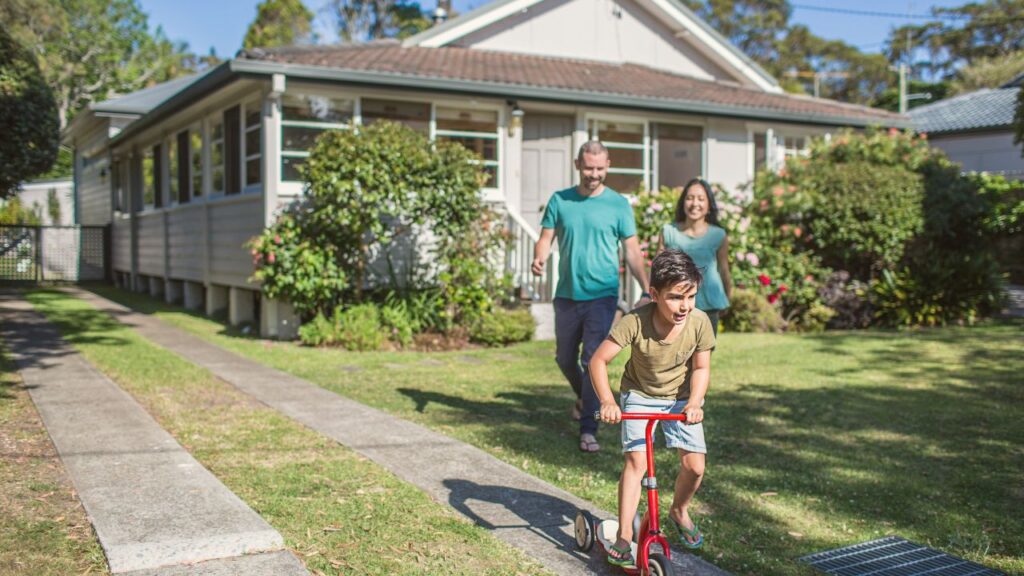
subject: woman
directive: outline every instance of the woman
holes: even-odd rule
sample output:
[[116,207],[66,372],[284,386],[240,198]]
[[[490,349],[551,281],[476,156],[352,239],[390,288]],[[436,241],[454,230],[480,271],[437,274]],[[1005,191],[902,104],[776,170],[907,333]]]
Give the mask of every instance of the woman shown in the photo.
[[716,336],[719,316],[729,305],[732,289],[728,260],[728,238],[725,230],[718,225],[718,210],[710,185],[702,179],[696,178],[687,183],[677,203],[675,214],[675,222],[664,225],[659,240],[659,251],[669,247],[683,251],[692,258],[705,277],[696,296],[696,306],[708,315]]

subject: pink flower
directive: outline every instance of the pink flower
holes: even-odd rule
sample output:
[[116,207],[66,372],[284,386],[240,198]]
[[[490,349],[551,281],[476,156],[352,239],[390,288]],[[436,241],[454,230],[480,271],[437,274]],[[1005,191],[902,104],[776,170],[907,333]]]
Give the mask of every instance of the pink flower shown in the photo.
[[810,282],[814,280],[814,276],[809,274],[805,276],[804,280],[808,282]]
[[757,255],[753,253],[747,253],[746,258],[749,263],[755,267],[759,265],[759,259]]
[[795,227],[793,230],[793,234],[797,237],[799,238],[802,234],[802,229],[799,227]]
[[785,224],[781,225],[780,229],[783,234],[785,234],[789,232],[790,227],[788,224]]
[[664,207],[661,203],[655,202],[651,204],[651,208],[655,211],[661,211]]
[[770,277],[764,274],[762,274],[758,276],[758,280],[762,286],[766,286],[770,285],[771,281]]
[[274,252],[270,252],[267,256],[267,262],[273,264],[276,260],[276,256]]
[[279,236],[281,235],[275,235],[274,239],[274,243],[278,245],[280,245],[282,242],[282,238]]
[[777,186],[772,189],[772,194],[777,197],[779,197],[783,195],[784,194],[784,190],[782,186]]
[[743,217],[740,221],[738,226],[738,230],[742,233],[746,232],[748,230],[752,220],[748,217]]
[[889,127],[888,134],[891,136],[895,136],[899,134],[899,130],[895,127],[891,127],[890,129]]
[[788,191],[791,192],[795,192],[797,189],[795,185],[789,185],[788,187]]

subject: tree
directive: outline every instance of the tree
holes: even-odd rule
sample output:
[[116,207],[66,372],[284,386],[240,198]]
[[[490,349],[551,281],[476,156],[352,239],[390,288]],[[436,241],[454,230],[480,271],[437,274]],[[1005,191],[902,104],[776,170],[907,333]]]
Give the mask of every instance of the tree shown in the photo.
[[250,49],[258,47],[269,47],[288,46],[313,42],[315,37],[312,31],[313,13],[299,0],[265,0],[258,5],[256,18],[250,25],[243,41],[243,49]]
[[61,206],[56,189],[52,188],[48,190],[47,199],[47,209],[51,224],[54,225],[60,225],[62,218],[62,211]]
[[1001,56],[986,58],[981,58],[959,70],[951,86],[951,94],[953,95],[971,92],[985,88],[996,88],[1004,85],[1024,73],[1024,50]]
[[915,70],[947,78],[952,77],[959,68],[985,58],[999,58],[1024,49],[1024,3],[1020,0],[985,0],[980,2],[971,2],[958,7],[931,9],[935,20],[919,25],[907,25],[892,30],[887,41],[887,55],[891,61],[896,62],[909,59],[908,50],[913,51],[918,48],[926,49],[929,56],[926,61],[914,63]]
[[187,43],[171,42],[159,27],[150,34],[146,15],[135,0],[0,0],[0,20],[6,24],[14,38],[35,52],[43,77],[53,92],[57,103],[60,129],[64,129],[78,111],[92,103],[141,89],[197,70],[210,62],[211,58],[198,57],[188,51]]
[[418,2],[414,0],[330,0],[327,6],[334,17],[339,36],[346,42],[363,42],[384,38],[402,38],[410,36],[429,27],[431,21],[424,16]]
[[[951,83],[947,81],[929,82],[923,80],[909,79],[907,85],[909,95],[930,94],[928,98],[921,97],[907,101],[907,108],[911,109],[941,100],[950,95]],[[871,102],[872,106],[896,112],[899,110],[899,91],[897,86],[889,86]]]
[[57,107],[52,92],[43,79],[38,65],[33,54],[23,47],[0,25],[0,126],[4,127],[3,138],[0,138],[0,197],[6,198],[16,191],[20,182],[48,169],[55,159],[59,141]]

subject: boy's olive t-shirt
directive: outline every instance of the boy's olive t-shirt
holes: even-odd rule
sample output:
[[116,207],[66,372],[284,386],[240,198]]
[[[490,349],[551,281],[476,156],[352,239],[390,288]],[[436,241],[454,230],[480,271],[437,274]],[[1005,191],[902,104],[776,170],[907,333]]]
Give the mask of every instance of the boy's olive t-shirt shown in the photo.
[[619,292],[619,242],[636,234],[634,215],[628,200],[607,186],[598,196],[582,197],[574,187],[555,192],[548,201],[541,224],[542,228],[555,228],[560,253],[559,276],[555,296],[580,301],[617,296]]
[[621,391],[634,391],[651,398],[668,399],[685,399],[689,397],[689,360],[694,353],[712,349],[715,345],[715,338],[709,318],[702,310],[694,309],[687,318],[681,332],[672,342],[664,342],[658,339],[653,317],[657,310],[657,303],[651,302],[625,315],[612,329],[608,337],[621,346],[631,348],[631,355],[626,364],[620,387]]

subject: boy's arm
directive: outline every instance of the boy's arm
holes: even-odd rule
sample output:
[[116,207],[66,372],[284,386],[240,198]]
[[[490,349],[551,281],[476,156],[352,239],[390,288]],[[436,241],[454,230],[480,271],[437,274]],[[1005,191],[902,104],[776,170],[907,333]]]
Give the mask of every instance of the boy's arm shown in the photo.
[[589,365],[589,372],[592,384],[601,405],[601,420],[607,423],[618,423],[621,419],[621,410],[613,395],[609,384],[607,366],[623,348],[611,338],[606,338],[592,356]]
[[684,410],[687,417],[687,423],[694,424],[701,422],[703,418],[702,404],[709,385],[710,374],[711,354],[710,350],[695,352],[692,358],[692,369],[690,389],[690,395]]

